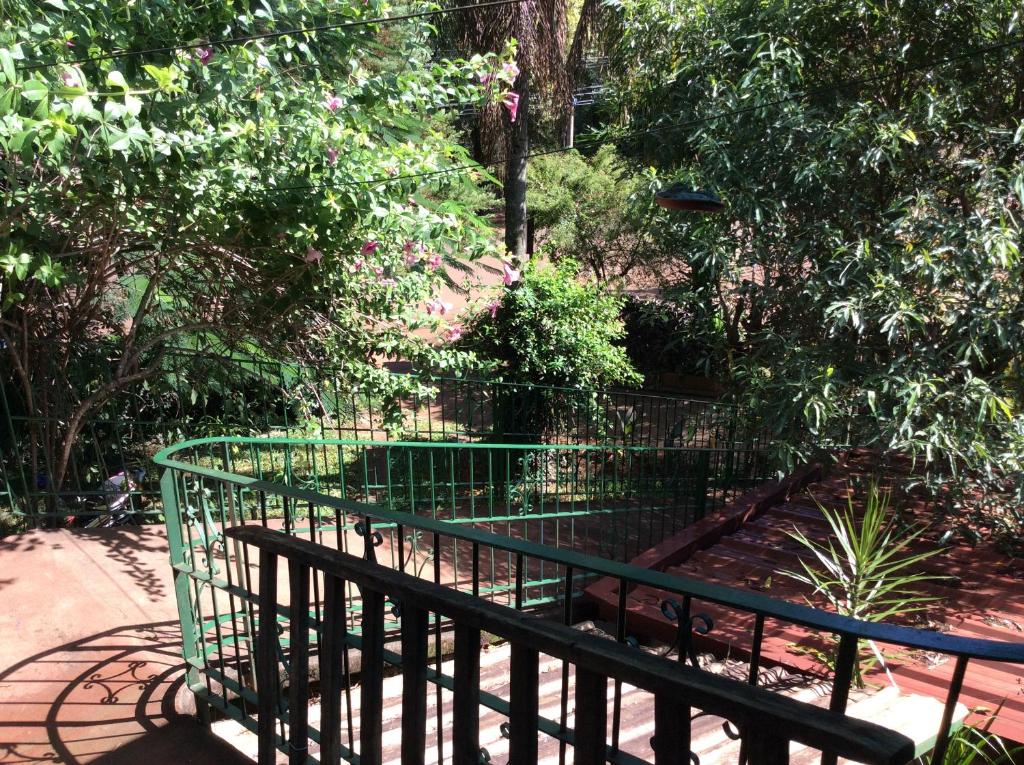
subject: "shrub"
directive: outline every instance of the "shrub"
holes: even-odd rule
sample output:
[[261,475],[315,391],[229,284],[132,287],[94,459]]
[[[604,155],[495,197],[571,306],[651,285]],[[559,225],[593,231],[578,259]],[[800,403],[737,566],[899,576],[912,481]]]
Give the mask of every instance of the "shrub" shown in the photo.
[[554,266],[530,263],[516,288],[505,290],[493,318],[488,310],[475,317],[469,328],[466,345],[482,359],[492,361],[499,376],[516,381],[580,389],[594,389],[616,384],[640,384],[643,378],[633,366],[621,342],[626,334],[620,314],[624,299],[606,293],[600,285],[583,283],[578,279],[579,263],[567,258]]
[[500,379],[556,387],[561,390],[511,389],[496,409],[495,432],[523,436],[548,434],[558,427],[560,418],[572,418],[577,411],[591,411],[588,391],[612,385],[639,385],[644,378],[634,367],[621,343],[626,333],[620,314],[624,299],[606,293],[600,285],[580,282],[578,262],[566,259],[554,266],[531,263],[514,289],[505,290],[494,311],[484,310],[470,323],[464,343]]

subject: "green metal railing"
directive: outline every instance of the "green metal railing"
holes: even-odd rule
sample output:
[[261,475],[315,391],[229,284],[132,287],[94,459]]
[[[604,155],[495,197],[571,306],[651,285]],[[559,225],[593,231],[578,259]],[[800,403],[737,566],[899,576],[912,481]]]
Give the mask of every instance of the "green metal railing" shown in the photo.
[[[323,513],[271,493],[225,493],[223,482],[207,483],[204,474],[243,476],[263,484],[284,486],[457,525],[464,525],[542,545],[625,561],[711,512],[767,476],[769,468],[759,451],[595,445],[540,445],[229,437],[191,440],[159,454],[158,463],[173,452],[175,463],[189,465],[195,472],[181,472],[172,506],[163,498],[168,527],[179,526],[184,551],[200,550],[212,561],[212,545],[226,526],[256,522],[319,541],[331,540],[344,551],[355,541],[359,519]],[[399,568],[399,549],[409,545],[408,568],[423,568],[441,554],[454,582],[469,574],[456,551],[421,551],[421,541],[415,533],[398,540],[394,526],[382,527],[378,557]],[[512,561],[492,556],[478,575],[485,591],[508,592],[513,584],[503,580]],[[550,600],[548,572],[540,561],[527,587],[530,603]],[[185,553],[172,549],[172,557]]]
[[[600,571],[580,568],[575,575],[550,557],[551,552],[581,556],[588,560],[623,561],[699,519],[765,477],[769,470],[759,451],[735,449],[600,445],[369,441],[334,439],[221,437],[191,440],[162,451],[154,460],[163,470],[161,484],[189,684],[198,697],[255,730],[254,613],[256,571],[243,547],[226,535],[227,529],[254,524],[326,545],[494,602],[519,608],[552,606],[563,599],[567,579],[579,590]],[[346,628],[358,639],[363,602],[350,587],[345,594]],[[468,541],[474,534],[520,546],[516,549]],[[323,586],[314,580],[312,593],[318,622]],[[398,612],[387,616],[387,629],[399,627]],[[388,516],[386,520],[366,515],[367,508]],[[283,629],[289,612],[282,606],[279,619]],[[281,652],[288,651],[288,638],[282,637]]]
[[[93,415],[73,448],[66,479],[58,491],[48,480],[53,471],[42,434],[52,420],[27,410],[17,396],[9,370],[0,365],[0,510],[40,521],[99,514],[109,494],[102,486],[111,476],[147,466],[154,452],[184,438],[215,434],[382,440],[498,441],[533,443],[724,447],[739,443],[753,450],[764,446],[764,435],[727,404],[638,391],[585,391],[547,386],[446,378],[403,377],[402,388],[416,392],[390,401],[342,385],[337,376],[293,364],[179,351],[168,354],[166,375],[144,395],[135,390],[113,399]],[[130,508],[136,517],[155,516],[161,511],[157,476],[150,472],[131,492]],[[212,392],[196,397],[190,381],[200,376]]]
[[[764,467],[756,451],[572,445],[374,443],[322,440],[213,438],[185,442],[158,454],[174,577],[190,688],[199,700],[256,732],[259,728],[258,707],[280,727],[278,748],[286,752],[289,701],[281,680],[269,695],[257,681],[255,656],[281,667],[295,679],[292,643],[303,634],[313,658],[342,654],[341,666],[328,662],[346,705],[342,760],[356,762],[353,701],[358,661],[407,669],[393,642],[367,652],[363,595],[348,581],[340,592],[316,572],[307,584],[308,607],[293,608],[295,571],[288,603],[276,598],[276,624],[269,627],[258,602],[269,575],[230,529],[247,525],[266,528],[345,552],[491,602],[522,609],[535,608],[568,625],[578,622],[585,588],[598,577],[616,581],[619,600],[608,629],[619,643],[628,643],[629,598],[645,587],[661,600],[662,613],[677,626],[676,650],[679,660],[696,664],[694,636],[713,629],[736,630],[729,644],[750,660],[749,683],[757,686],[766,619],[820,632],[823,647],[836,646],[830,668],[832,712],[845,712],[860,641],[948,657],[956,663],[935,735],[920,742],[918,756],[933,748],[932,763],[943,763],[969,663],[987,671],[994,662],[1024,665],[1024,645],[854,619],[742,589],[735,589],[627,564],[635,552],[685,526],[757,480]],[[429,681],[436,688],[437,731],[450,724],[443,700],[456,681],[444,659],[446,622],[432,615]],[[616,680],[609,707],[612,724],[607,760],[632,765],[650,761],[636,737],[621,736],[624,687]],[[536,717],[537,736],[573,744],[567,701],[570,668],[563,666],[558,711]],[[376,601],[373,613],[393,639],[408,628],[400,602],[390,609]],[[702,603],[722,605],[746,626],[717,624],[701,613]],[[499,715],[509,715],[509,700],[495,693],[479,693],[480,705]],[[324,730],[304,725],[298,734],[320,741]],[[328,620],[329,602],[344,613]],[[437,736],[438,760],[443,760],[443,737]],[[755,616],[752,630],[744,616]]]

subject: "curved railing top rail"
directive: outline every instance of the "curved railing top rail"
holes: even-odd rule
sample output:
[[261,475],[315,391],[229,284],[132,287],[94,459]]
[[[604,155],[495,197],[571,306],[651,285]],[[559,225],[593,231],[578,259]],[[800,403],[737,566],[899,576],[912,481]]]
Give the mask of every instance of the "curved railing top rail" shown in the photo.
[[378,445],[383,447],[504,448],[531,450],[548,448],[565,450],[654,449],[649,447],[445,443],[441,442],[373,442],[337,439],[256,438],[250,437],[212,437],[185,441],[162,450],[154,458],[154,462],[165,469],[181,471],[249,490],[277,495],[408,528],[431,532],[587,572],[706,601],[826,632],[961,657],[1024,664],[1024,641],[1012,642],[960,636],[899,625],[865,621],[739,589],[630,565],[495,534],[474,528],[329,496],[318,492],[180,461],[174,457],[181,452],[199,446],[232,443],[326,445]]
[[172,455],[187,449],[218,444],[242,444],[319,446],[399,447],[450,449],[450,448],[483,450],[504,449],[516,451],[590,451],[605,452],[612,449],[625,451],[697,452],[745,451],[730,446],[714,447],[686,446],[667,446],[647,444],[632,445],[615,443],[593,444],[537,443],[481,441],[476,442],[462,441],[405,441],[287,437],[216,436],[186,440],[167,447],[156,454],[153,461],[162,466],[161,459],[169,459]]

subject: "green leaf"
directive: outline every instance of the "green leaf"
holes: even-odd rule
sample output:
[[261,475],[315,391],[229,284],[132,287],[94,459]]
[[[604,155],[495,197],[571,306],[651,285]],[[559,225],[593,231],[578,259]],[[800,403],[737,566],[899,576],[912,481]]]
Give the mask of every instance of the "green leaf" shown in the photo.
[[87,95],[82,95],[73,99],[71,103],[71,110],[72,116],[76,118],[86,116],[93,112],[93,106],[91,97]]
[[0,71],[4,76],[5,80],[10,83],[16,82],[17,77],[13,57],[10,51],[4,48],[0,48]]
[[46,83],[37,79],[32,79],[23,83],[22,88],[22,97],[29,101],[35,102],[41,100],[47,96],[49,91]]
[[113,87],[117,87],[126,90],[130,89],[129,88],[128,84],[124,77],[123,73],[117,70],[110,70],[106,76],[106,84]]

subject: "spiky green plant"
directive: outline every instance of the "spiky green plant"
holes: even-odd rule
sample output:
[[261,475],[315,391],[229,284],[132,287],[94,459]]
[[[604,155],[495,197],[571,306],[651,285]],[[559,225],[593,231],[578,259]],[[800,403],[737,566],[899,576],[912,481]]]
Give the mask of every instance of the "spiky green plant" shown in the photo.
[[1005,703],[1005,698],[994,713],[980,726],[965,726],[960,728],[951,735],[942,765],[1013,765],[1024,751],[1024,746],[1008,747],[1005,741],[999,736],[990,732],[991,727]]
[[[876,480],[868,483],[862,514],[856,511],[852,490],[844,509],[829,508],[815,500],[831,531],[830,537],[823,543],[812,540],[799,528],[787,533],[813,555],[813,563],[800,557],[801,571],[783,571],[784,575],[814,587],[812,596],[823,596],[837,613],[866,621],[879,622],[901,614],[923,610],[935,598],[921,595],[918,585],[942,577],[915,571],[913,567],[937,553],[939,548],[909,554],[907,548],[927,530],[924,524],[906,524],[898,514],[890,511],[891,492],[880,490]],[[855,669],[855,681],[859,688],[863,686],[861,661]],[[885,664],[881,654],[873,643],[870,648],[876,659]]]

